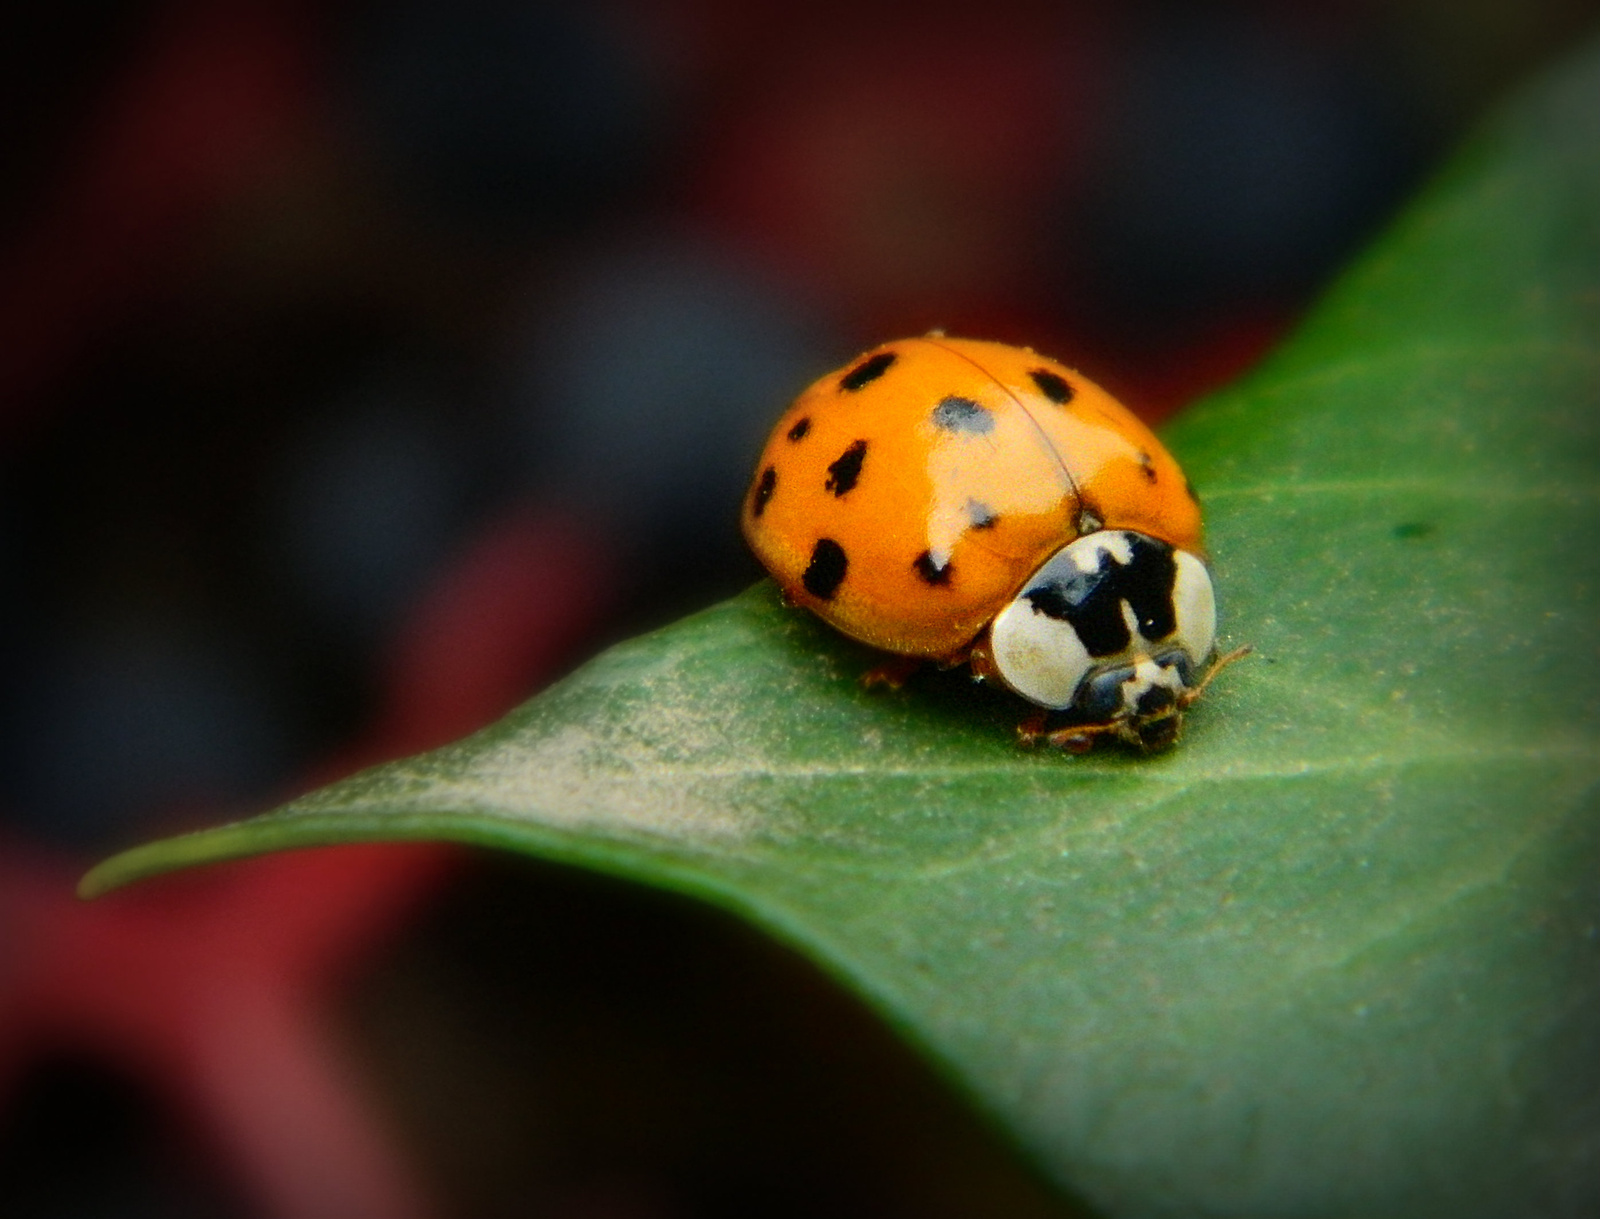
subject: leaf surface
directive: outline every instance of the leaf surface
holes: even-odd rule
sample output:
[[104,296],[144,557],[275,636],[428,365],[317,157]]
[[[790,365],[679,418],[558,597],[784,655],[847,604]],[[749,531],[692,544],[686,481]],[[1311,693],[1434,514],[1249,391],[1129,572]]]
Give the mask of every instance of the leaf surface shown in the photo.
[[778,601],[768,585],[603,655],[491,728],[448,748],[367,772],[251,821],[134,849],[93,871],[86,892],[186,865],[295,846],[371,839],[447,838],[539,854],[690,892],[737,910],[815,956],[918,1043],[1059,1181],[1112,1216],[1600,1214],[1600,656],[1600,55],[1594,48],[1507,107],[1334,290],[1296,338],[1244,382],[1187,413],[1169,439],[1205,500],[1225,635],[1257,646],[1196,708],[1180,747],[1160,756],[1028,754],[1012,744],[1018,706],[953,674],[923,676],[893,695],[857,688],[866,653]]

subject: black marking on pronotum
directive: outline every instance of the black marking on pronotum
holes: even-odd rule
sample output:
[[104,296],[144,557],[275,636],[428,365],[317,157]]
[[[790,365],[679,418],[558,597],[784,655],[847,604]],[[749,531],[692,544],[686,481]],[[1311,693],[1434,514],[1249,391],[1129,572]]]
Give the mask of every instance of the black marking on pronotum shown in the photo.
[[924,550],[911,564],[923,581],[932,586],[944,586],[949,584],[951,575],[951,564],[947,561],[942,565],[935,562],[930,551]]
[[786,435],[791,442],[799,442],[808,432],[811,425],[810,417],[801,417],[791,428]]
[[943,398],[932,411],[932,420],[936,427],[946,431],[976,434],[987,434],[994,429],[995,423],[993,415],[986,407],[970,399],[954,395]]
[[1148,482],[1152,484],[1157,483],[1158,475],[1151,454],[1140,449],[1139,456],[1139,462],[1141,471]]
[[999,516],[990,506],[974,499],[968,499],[966,509],[970,526],[973,530],[986,530],[994,528],[999,522]]
[[1033,370],[1028,374],[1041,393],[1051,401],[1059,405],[1065,405],[1071,401],[1075,392],[1071,384],[1062,377],[1050,370],[1041,368]]
[[751,513],[753,517],[760,517],[763,512],[775,489],[777,478],[775,467],[769,465],[761,474],[755,486],[752,498]]
[[808,565],[802,577],[802,583],[807,592],[821,600],[831,600],[845,577],[848,566],[848,557],[840,544],[831,538],[821,538],[815,545]]
[[828,467],[829,476],[825,483],[825,489],[831,492],[837,497],[842,497],[856,486],[868,447],[867,440],[856,440],[847,448],[843,454]]
[[878,353],[859,363],[842,376],[839,383],[842,390],[852,392],[858,391],[881,376],[897,359],[896,353],[890,351]]
[[1132,610],[1141,636],[1154,643],[1172,634],[1177,626],[1173,598],[1177,569],[1171,546],[1141,534],[1124,533],[1131,552],[1129,563],[1121,564],[1110,550],[1101,550],[1095,571],[1078,571],[1028,590],[1024,594],[1036,612],[1071,624],[1091,657],[1114,656],[1133,642],[1121,608],[1125,601]]

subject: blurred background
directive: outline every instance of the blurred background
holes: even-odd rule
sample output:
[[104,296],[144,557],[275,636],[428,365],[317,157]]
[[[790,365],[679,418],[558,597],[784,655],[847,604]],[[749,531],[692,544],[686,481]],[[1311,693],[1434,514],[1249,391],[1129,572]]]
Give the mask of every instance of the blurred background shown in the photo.
[[487,1217],[1052,1216],[1074,1213],[869,1014],[805,963],[710,910],[550,866],[418,846],[309,852],[174,878],[83,906],[70,893],[85,864],[134,841],[249,813],[362,765],[439,744],[490,720],[604,645],[735,592],[760,574],[737,539],[736,505],[767,426],[798,389],[869,345],[931,328],[1034,345],[1081,367],[1153,422],[1249,367],[1498,93],[1596,25],[1598,0],[1432,0],[741,3],[737,0],[111,2],[8,8],[0,20],[0,897],[0,1207],[7,1216]]

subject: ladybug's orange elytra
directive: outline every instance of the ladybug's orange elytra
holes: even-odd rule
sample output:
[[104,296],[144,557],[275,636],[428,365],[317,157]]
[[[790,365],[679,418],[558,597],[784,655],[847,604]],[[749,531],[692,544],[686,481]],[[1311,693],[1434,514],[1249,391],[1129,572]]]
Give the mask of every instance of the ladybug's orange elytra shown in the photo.
[[932,335],[885,344],[807,388],[777,423],[761,457],[741,514],[746,539],[787,596],[855,639],[896,654],[959,663],[988,625],[1051,556],[1087,533],[1129,530],[1190,554],[1200,553],[1201,512],[1178,465],[1149,429],[1111,395],[1071,368],[1026,348]]

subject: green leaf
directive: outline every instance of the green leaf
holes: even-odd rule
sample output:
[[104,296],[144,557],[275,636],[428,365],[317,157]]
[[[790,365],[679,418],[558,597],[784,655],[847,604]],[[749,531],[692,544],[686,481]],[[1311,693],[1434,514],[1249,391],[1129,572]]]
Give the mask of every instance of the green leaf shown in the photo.
[[608,653],[496,725],[459,744],[355,777],[258,819],[128,851],[86,878],[89,894],[165,869],[293,846],[383,838],[448,838],[535,853],[694,893],[740,912],[817,957],[939,1062],[1062,1183],[1112,1215],[1543,1215],[1600,1213],[1600,681],[1595,628],[1600,618],[1600,51],[1593,50],[1506,109],[1339,285],[1297,338],[1245,382],[1190,412],[1170,438],[1205,497],[1226,630],[1259,654],[1224,674],[1173,751],[1149,758],[1102,750],[1083,758],[1019,751],[1009,735],[1020,709],[947,673],[890,694],[856,687],[866,654],[777,600],[768,585]]

